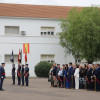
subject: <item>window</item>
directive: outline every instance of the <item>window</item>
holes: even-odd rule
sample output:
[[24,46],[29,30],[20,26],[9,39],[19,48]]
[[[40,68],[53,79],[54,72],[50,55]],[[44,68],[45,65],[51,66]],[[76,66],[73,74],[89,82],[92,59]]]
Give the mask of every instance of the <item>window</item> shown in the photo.
[[41,61],[47,61],[53,63],[55,60],[55,55],[48,55],[42,54],[41,57]]
[[17,26],[5,26],[5,34],[19,34],[19,27]]
[[55,27],[41,27],[41,35],[43,35],[46,36],[44,35],[49,36],[53,36],[54,35]]
[[[7,63],[12,62],[10,60],[11,56],[12,55],[5,55],[5,63]],[[18,55],[14,55],[14,62],[18,62]]]

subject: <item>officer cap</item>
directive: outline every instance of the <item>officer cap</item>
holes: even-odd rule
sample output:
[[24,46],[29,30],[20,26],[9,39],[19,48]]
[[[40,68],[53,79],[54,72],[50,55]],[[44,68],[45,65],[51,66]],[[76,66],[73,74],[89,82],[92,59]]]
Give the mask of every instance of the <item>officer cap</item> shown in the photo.
[[22,66],[25,66],[23,63]]
[[24,64],[27,66],[28,66],[28,64]]

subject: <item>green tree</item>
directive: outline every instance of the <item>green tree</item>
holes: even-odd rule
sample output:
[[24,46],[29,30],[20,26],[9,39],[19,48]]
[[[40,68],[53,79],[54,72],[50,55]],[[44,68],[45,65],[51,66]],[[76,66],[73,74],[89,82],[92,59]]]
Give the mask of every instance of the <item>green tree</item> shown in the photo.
[[73,8],[69,13],[67,17],[68,18],[63,19],[61,24],[62,32],[60,34],[60,42],[62,46],[67,48],[68,51],[74,55],[74,57],[79,58],[79,57],[84,58],[89,62],[87,63],[92,63],[92,62],[100,59],[100,9],[96,7],[85,7],[80,10],[77,8]]

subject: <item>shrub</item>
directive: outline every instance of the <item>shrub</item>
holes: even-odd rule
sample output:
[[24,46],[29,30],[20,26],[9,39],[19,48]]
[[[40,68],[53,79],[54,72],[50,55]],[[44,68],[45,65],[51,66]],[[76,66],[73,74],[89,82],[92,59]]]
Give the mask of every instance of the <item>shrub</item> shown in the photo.
[[39,62],[35,67],[35,73],[37,77],[48,77],[48,75],[52,65],[53,64],[45,61],[41,61],[43,62]]

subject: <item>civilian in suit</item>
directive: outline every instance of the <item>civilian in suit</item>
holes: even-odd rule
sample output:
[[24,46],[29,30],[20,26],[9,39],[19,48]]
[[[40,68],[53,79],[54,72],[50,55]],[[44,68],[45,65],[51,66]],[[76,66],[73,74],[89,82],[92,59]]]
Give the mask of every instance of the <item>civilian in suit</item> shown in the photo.
[[53,70],[51,72],[53,76],[53,79],[54,85],[52,86],[57,87],[57,77],[56,79],[57,69],[55,62],[53,65]]
[[80,89],[84,89],[85,83],[84,79],[85,81],[84,71],[85,71],[82,65],[80,65],[79,68],[80,69],[79,72],[79,82],[80,86],[79,84],[80,88]]
[[95,75],[97,80],[96,81],[96,90],[97,92],[100,91],[100,64],[96,64],[96,66]]
[[91,81],[92,71],[92,64],[90,64],[88,65],[87,76],[87,84],[88,90],[92,90],[93,86],[92,88],[93,84]]

